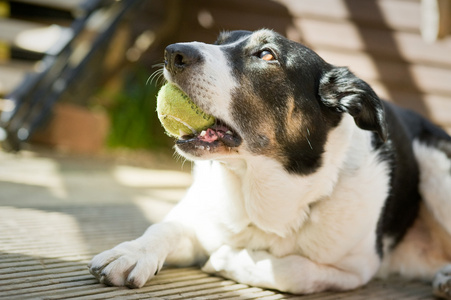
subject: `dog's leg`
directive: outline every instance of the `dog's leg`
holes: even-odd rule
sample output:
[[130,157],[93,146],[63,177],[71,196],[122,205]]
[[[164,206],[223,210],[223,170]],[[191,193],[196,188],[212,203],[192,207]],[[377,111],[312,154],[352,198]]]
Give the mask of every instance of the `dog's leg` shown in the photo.
[[[443,141],[433,147],[415,142],[414,147],[415,152],[420,168],[420,191],[427,209],[441,228],[435,229],[435,232],[446,231],[446,233],[441,234],[443,242],[438,250],[444,260],[450,262],[448,257],[451,257],[451,242],[450,238],[451,234],[451,220],[450,216],[451,212],[451,143]],[[451,265],[450,263],[437,272],[433,280],[433,291],[434,295],[445,298],[451,299]]]
[[[260,287],[274,289],[284,292],[288,292],[296,294],[312,293],[327,290],[347,290],[356,288],[366,283],[371,277],[370,272],[367,274],[359,274],[345,271],[330,265],[323,265],[315,263],[308,259],[297,255],[291,255],[279,258],[273,256],[269,253],[265,251],[252,251],[244,249],[235,249],[228,246],[223,246],[211,255],[209,261],[203,266],[203,271],[215,274],[232,279],[238,282]],[[365,260],[362,259],[360,269],[364,269]]]
[[110,250],[105,251],[94,257],[89,265],[90,272],[101,282],[108,285],[121,286],[125,285],[131,288],[137,288],[141,287],[160,270],[164,262],[168,257],[171,261],[180,265],[187,265],[195,263],[201,254],[194,238],[194,234],[184,225],[174,222],[163,222],[151,226],[141,237],[135,240],[122,243]]
[[443,268],[438,272],[434,278],[433,283],[433,292],[435,296],[447,299],[451,299],[451,263]]
[[444,142],[441,144],[443,149],[435,147],[430,147],[415,141],[414,146],[415,153],[420,167],[420,192],[425,202],[426,206],[436,219],[445,229],[451,235],[451,219],[449,216],[451,213],[451,159],[448,157],[451,156],[451,149],[448,154],[447,147],[451,148],[451,144]]

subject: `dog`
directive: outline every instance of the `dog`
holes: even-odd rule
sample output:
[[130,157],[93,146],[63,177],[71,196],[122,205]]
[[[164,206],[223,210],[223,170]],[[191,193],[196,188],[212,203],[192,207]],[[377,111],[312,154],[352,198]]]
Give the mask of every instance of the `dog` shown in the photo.
[[142,237],[121,244],[94,257],[89,265],[90,271],[102,284],[140,288],[166,264],[178,266],[200,265],[204,271],[250,285],[295,294],[305,294],[331,290],[340,291],[354,289],[364,285],[376,276],[399,274],[408,278],[426,279],[432,282],[434,295],[451,299],[451,138],[447,133],[416,113],[381,100],[367,83],[355,76],[348,68],[331,65],[306,46],[288,39],[270,30],[263,29],[254,32],[244,31],[222,32],[214,45],[197,42],[172,44],[166,48],[164,74],[167,81],[178,86],[203,110],[217,119],[215,125],[203,132],[185,136],[176,141],[175,150],[187,159],[195,161],[193,183],[186,195],[161,223],[151,225]]

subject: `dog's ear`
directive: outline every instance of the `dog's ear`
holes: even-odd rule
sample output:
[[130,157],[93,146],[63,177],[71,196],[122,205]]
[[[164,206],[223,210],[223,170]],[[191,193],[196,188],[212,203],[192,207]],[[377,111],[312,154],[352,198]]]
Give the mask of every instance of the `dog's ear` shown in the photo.
[[320,80],[319,89],[319,93],[321,100],[326,106],[341,112],[347,112],[353,117],[357,126],[363,129],[377,132],[382,140],[386,142],[387,136],[387,132],[384,108],[382,102],[368,84],[362,80],[358,78],[345,67],[334,67],[324,74]]

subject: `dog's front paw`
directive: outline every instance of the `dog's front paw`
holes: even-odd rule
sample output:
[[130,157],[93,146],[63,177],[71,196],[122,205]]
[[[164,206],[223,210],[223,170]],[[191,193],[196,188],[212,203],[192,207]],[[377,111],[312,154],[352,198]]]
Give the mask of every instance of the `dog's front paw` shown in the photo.
[[88,266],[91,273],[103,284],[115,286],[126,286],[132,288],[137,288],[141,287],[160,270],[164,262],[165,256],[154,252],[149,252],[137,241],[131,241],[122,243],[110,250],[105,251],[95,256]]
[[451,299],[451,264],[449,264],[441,269],[435,276],[433,282],[433,294],[438,297],[447,299]]

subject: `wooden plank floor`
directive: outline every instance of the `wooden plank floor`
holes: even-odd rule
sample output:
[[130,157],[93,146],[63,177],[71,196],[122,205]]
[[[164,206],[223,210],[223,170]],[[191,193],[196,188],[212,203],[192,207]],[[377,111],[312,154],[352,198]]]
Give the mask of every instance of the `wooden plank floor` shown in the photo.
[[108,287],[98,283],[88,271],[87,264],[92,256],[121,242],[138,237],[151,224],[160,220],[183,194],[190,181],[190,175],[173,165],[162,168],[167,163],[159,158],[149,164],[155,168],[136,167],[110,159],[81,158],[33,152],[25,152],[18,155],[0,153],[0,299],[212,299],[432,299],[429,284],[420,282],[410,282],[399,279],[384,281],[376,280],[361,289],[344,293],[326,293],[304,296],[283,295],[277,292],[248,286],[205,274],[197,268],[165,268],[142,289],[133,290],[126,288]]

